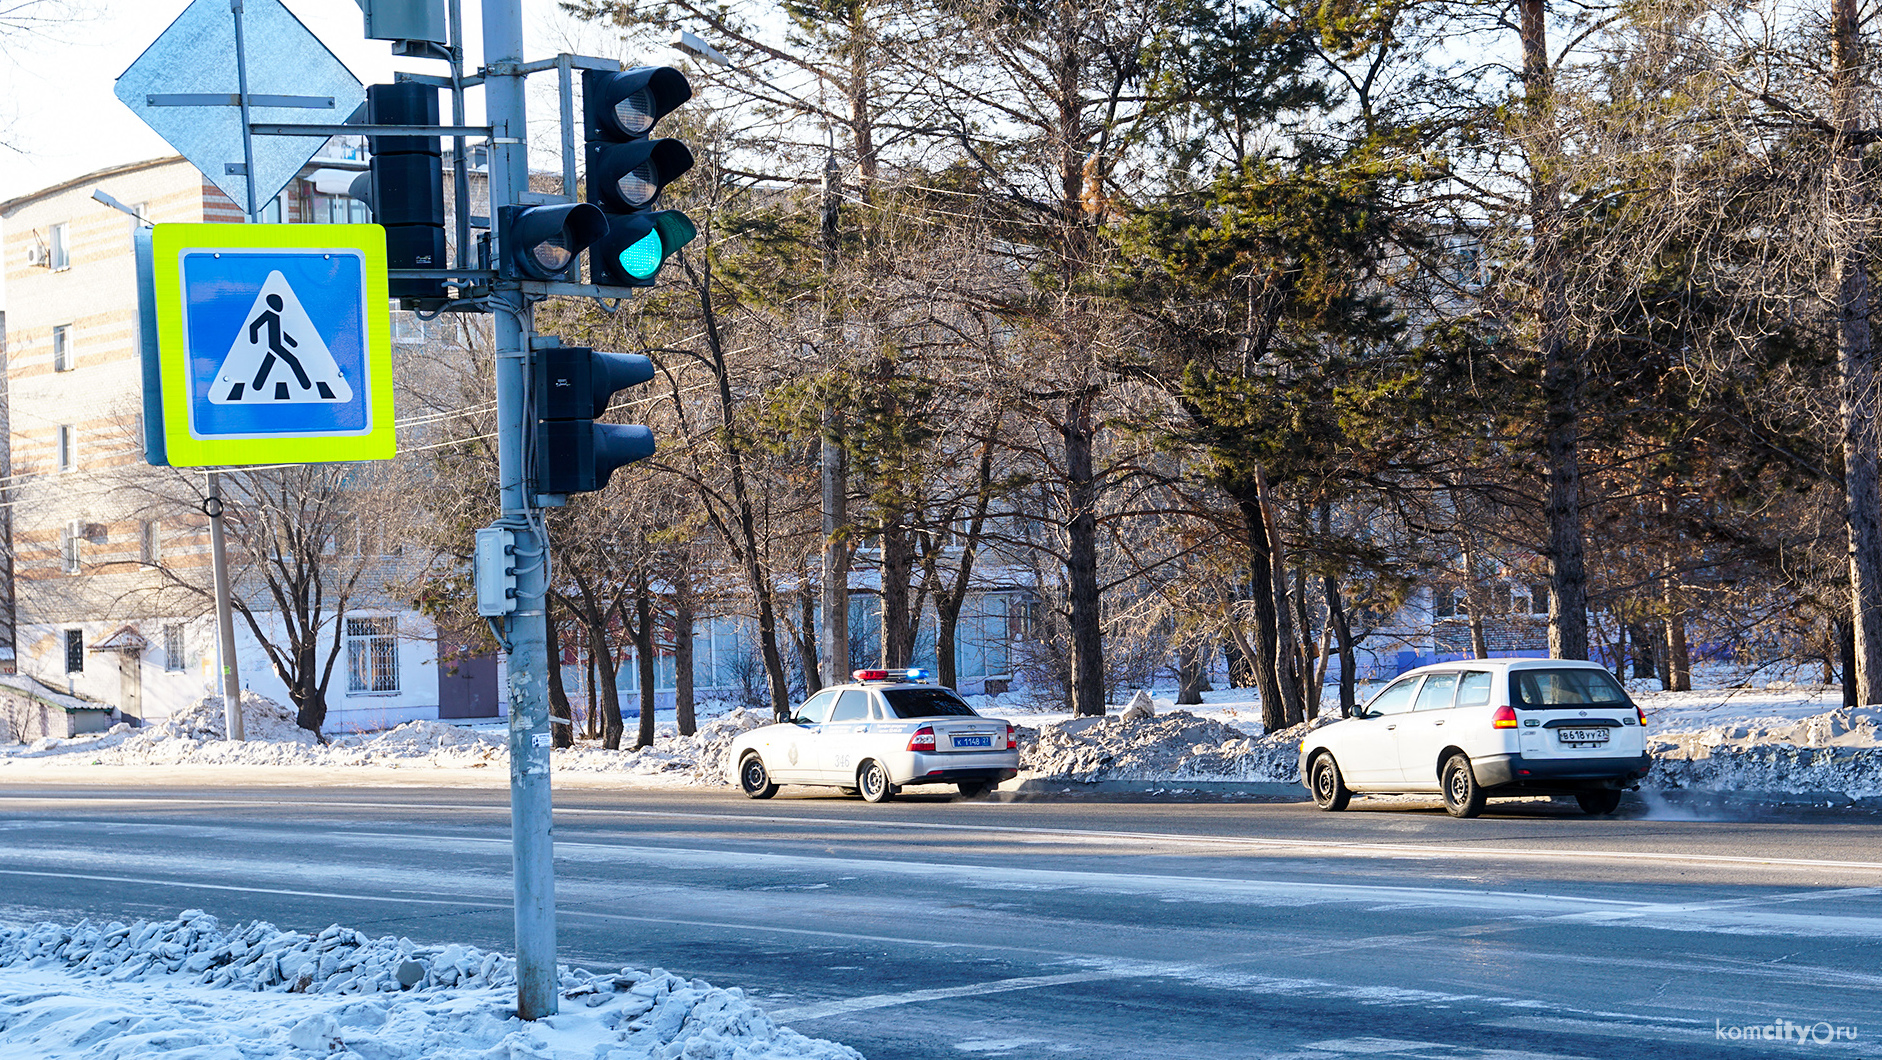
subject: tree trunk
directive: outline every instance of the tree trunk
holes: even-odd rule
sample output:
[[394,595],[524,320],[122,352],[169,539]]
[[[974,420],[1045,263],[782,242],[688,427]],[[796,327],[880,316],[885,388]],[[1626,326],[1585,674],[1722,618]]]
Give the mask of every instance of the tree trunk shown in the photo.
[[1854,629],[1853,623],[1847,618],[1836,619],[1836,627],[1840,660],[1840,678],[1843,707],[1852,709],[1863,705],[1859,699],[1857,685],[1853,676],[1857,668]]
[[598,739],[600,735],[600,718],[598,710],[598,701],[596,649],[592,631],[587,634],[586,657],[586,696],[587,700],[586,733],[589,739]]
[[[1462,554],[1465,604],[1472,652],[1473,658],[1484,659],[1490,658],[1484,619],[1484,606],[1478,576],[1478,566],[1473,535],[1467,527],[1460,526],[1458,538]],[[1453,493],[1453,508],[1458,510],[1457,497]]]
[[[696,606],[692,588],[682,572],[676,576],[673,595],[674,615],[673,631],[675,668],[675,701],[676,723],[679,734],[685,736],[694,734],[696,730],[694,675],[694,635],[696,620]],[[815,677],[814,669],[805,671],[807,681]]]
[[650,574],[645,558],[645,536],[641,540],[643,560],[636,570],[634,590],[635,623],[632,631],[635,647],[639,692],[638,701],[639,715],[635,749],[652,746],[655,735],[656,640],[654,634]]
[[915,558],[913,542],[906,526],[904,513],[895,513],[884,519],[881,534],[882,630],[880,664],[886,668],[906,668],[909,664],[914,644],[914,620],[910,613],[910,587]]
[[551,721],[552,747],[567,748],[573,746],[573,732],[572,713],[564,682],[558,623],[554,612],[553,597],[545,594],[546,656],[549,666],[548,685]]
[[799,618],[797,640],[800,668],[804,680],[806,697],[816,694],[823,686],[817,642],[818,634],[817,600],[810,591],[807,578],[798,593],[799,605]]
[[1285,555],[1264,470],[1257,464],[1254,473],[1256,487],[1268,537],[1275,625],[1273,650],[1275,677],[1282,698],[1284,728],[1300,723],[1305,717],[1293,619],[1287,596]]
[[1343,717],[1351,717],[1356,707],[1356,657],[1355,648],[1337,579],[1329,573],[1324,581],[1330,617],[1337,643],[1341,666],[1340,683],[1341,712]]
[[1578,351],[1569,347],[1567,293],[1561,226],[1560,135],[1554,110],[1553,73],[1546,45],[1546,0],[1520,0],[1531,196],[1532,261],[1542,375],[1547,491],[1545,508],[1552,590],[1548,647],[1552,658],[1587,659],[1589,648],[1583,532],[1580,504],[1578,451],[1583,364]]
[[1662,585],[1666,642],[1664,656],[1666,660],[1664,686],[1667,691],[1687,691],[1691,689],[1690,666],[1687,642],[1685,604],[1675,574],[1669,572]]
[[1628,634],[1632,650],[1632,675],[1636,678],[1653,678],[1657,675],[1654,646],[1657,639],[1651,631],[1650,625],[1644,621],[1638,621],[1629,625]]
[[1067,493],[1067,567],[1072,666],[1071,692],[1074,715],[1100,716],[1106,713],[1101,602],[1097,570],[1097,491],[1093,468],[1093,447],[1095,435],[1091,411],[1096,394],[1087,388],[1070,400],[1061,433],[1066,453]]
[[937,631],[936,656],[938,681],[941,686],[949,688],[958,688],[957,632],[961,604],[954,601],[952,593],[943,592],[936,597]]
[[590,629],[591,645],[599,645],[599,650],[593,653],[599,672],[598,684],[601,697],[602,719],[601,743],[605,750],[620,750],[624,726],[619,700],[618,671],[612,648],[608,645],[603,631],[597,629],[591,620]]
[[1250,616],[1255,635],[1253,644],[1240,644],[1252,667],[1254,683],[1260,699],[1264,727],[1271,732],[1288,727],[1286,703],[1276,668],[1276,623],[1271,540],[1258,496],[1245,489],[1236,502],[1244,520],[1245,544],[1248,550],[1248,565]]
[[1835,307],[1844,480],[1855,659],[1854,676],[1845,675],[1845,684],[1854,684],[1858,704],[1882,703],[1882,456],[1878,452],[1874,342],[1870,317],[1873,310],[1868,255],[1870,207],[1863,162],[1867,141],[1862,125],[1861,98],[1866,82],[1860,8],[1856,0],[1832,0],[1831,83],[1834,133],[1831,168],[1831,231],[1836,234],[1833,268],[1838,282]]
[[1206,654],[1193,644],[1185,644],[1178,647],[1177,652],[1178,693],[1175,702],[1180,706],[1203,704],[1202,692],[1208,687],[1203,662]]

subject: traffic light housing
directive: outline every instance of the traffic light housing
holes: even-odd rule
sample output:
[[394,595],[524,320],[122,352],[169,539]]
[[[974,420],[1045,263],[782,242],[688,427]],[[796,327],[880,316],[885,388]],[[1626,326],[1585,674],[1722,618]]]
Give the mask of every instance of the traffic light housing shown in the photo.
[[696,236],[696,228],[683,212],[657,209],[663,187],[694,166],[692,151],[680,140],[650,136],[657,121],[691,98],[692,91],[683,73],[670,67],[642,67],[620,72],[584,70],[583,85],[587,200],[607,215],[607,233],[594,244],[590,267],[591,283],[611,287],[651,287],[664,260]]
[[533,387],[536,418],[536,484],[542,494],[564,494],[604,489],[615,469],[653,455],[656,445],[651,430],[645,426],[594,422],[605,412],[615,392],[652,380],[656,372],[649,357],[598,351],[588,347],[554,347],[535,350]]
[[[449,263],[445,233],[445,204],[440,140],[435,136],[370,136],[370,167],[365,180],[355,182],[351,194],[368,202],[375,222],[386,229],[388,267],[392,269],[445,269]],[[367,92],[367,121],[372,124],[430,126],[439,125],[439,92],[435,87],[409,82],[369,85]],[[444,280],[392,278],[388,294],[398,299],[437,302],[449,297]]]
[[587,203],[502,207],[499,216],[500,272],[505,279],[546,281],[575,279],[581,253],[607,234],[609,222],[601,210]]

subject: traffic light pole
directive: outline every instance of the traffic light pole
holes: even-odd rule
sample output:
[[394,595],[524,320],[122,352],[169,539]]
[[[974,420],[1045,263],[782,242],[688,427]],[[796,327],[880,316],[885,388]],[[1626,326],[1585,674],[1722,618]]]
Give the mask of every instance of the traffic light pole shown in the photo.
[[[530,369],[528,300],[517,282],[494,282],[489,302],[494,330],[501,526],[513,533],[516,552],[516,609],[508,615],[508,683],[518,1015],[531,1021],[557,1013],[556,935],[552,857],[551,734],[548,705],[545,604],[549,555],[525,457]],[[520,0],[484,0],[482,7],[486,118],[492,129],[489,181],[491,217],[519,200],[528,183]]]

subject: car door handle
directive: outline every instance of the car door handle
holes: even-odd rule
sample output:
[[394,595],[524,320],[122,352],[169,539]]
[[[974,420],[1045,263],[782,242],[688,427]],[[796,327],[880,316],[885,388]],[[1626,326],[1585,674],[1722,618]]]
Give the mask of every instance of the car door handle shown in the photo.
[[1442,719],[1434,721],[1434,726],[1441,726],[1445,723]]
[[1392,724],[1385,726],[1389,730],[1395,730],[1397,724]]

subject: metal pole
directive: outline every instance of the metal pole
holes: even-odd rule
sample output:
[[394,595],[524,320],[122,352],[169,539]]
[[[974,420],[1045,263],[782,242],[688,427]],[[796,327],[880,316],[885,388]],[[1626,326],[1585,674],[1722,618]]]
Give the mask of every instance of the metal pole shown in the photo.
[[[508,679],[518,1016],[532,1021],[558,1012],[550,772],[552,739],[548,709],[545,604],[549,556],[526,457],[529,316],[525,297],[516,283],[498,281],[492,288],[502,525],[513,532],[517,558],[516,610],[509,615]],[[527,188],[525,99],[521,72],[523,37],[519,0],[484,0],[482,7],[487,121],[493,128],[489,176],[491,216],[515,202]]]
[[[454,193],[456,206],[454,227],[457,245],[456,266],[461,269],[471,267],[470,224],[469,160],[466,152],[467,140],[458,135],[452,139]],[[465,121],[462,18],[460,0],[450,0],[448,7],[449,31],[451,40],[452,120],[454,125],[462,126]]]
[[255,168],[252,138],[243,20],[244,0],[229,0],[234,20],[240,115],[244,158],[244,184],[246,191],[246,211],[250,223],[259,223],[258,208],[255,186]]
[[246,741],[241,707],[240,682],[235,649],[230,580],[227,559],[223,504],[220,489],[220,472],[210,470],[207,474],[207,497],[203,506],[210,519],[212,554],[212,582],[217,616],[219,669],[227,739],[238,742]]

